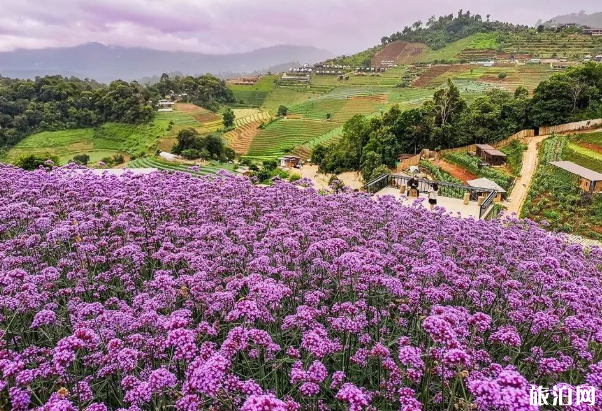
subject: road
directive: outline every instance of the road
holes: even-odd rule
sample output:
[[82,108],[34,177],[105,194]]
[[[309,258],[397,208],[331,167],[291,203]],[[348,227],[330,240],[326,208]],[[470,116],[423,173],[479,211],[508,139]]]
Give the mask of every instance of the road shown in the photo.
[[515,213],[519,215],[528,193],[533,177],[537,169],[538,161],[538,145],[549,136],[547,135],[542,136],[532,137],[528,138],[527,150],[524,152],[523,161],[520,177],[516,181],[515,185],[511,193],[510,202],[507,208],[507,214]]

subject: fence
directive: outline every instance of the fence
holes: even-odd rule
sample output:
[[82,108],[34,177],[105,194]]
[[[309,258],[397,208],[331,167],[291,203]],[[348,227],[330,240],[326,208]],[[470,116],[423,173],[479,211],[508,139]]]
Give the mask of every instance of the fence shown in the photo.
[[454,153],[469,152],[475,152],[476,150],[476,145],[472,145],[448,149],[445,149],[438,152],[439,156],[443,157],[444,156],[448,154]]
[[[481,205],[479,218],[482,218],[488,214],[498,193],[494,190],[485,188],[479,188],[446,182],[436,181],[439,186],[439,191],[442,196],[460,199],[464,198],[465,193],[469,193],[469,201],[477,201],[485,193],[489,193]],[[365,189],[369,194],[374,194],[386,187],[390,186],[398,188],[402,186],[407,186],[411,177],[396,175],[384,174],[366,184]],[[428,192],[433,182],[429,180],[416,178],[419,192]]]
[[497,142],[491,145],[495,148],[499,148],[507,145],[513,141],[515,140],[522,139],[529,137],[534,137],[535,135],[535,130],[531,129],[526,129],[518,132],[510,136],[503,140]]
[[587,120],[579,122],[570,123],[558,125],[557,126],[541,127],[539,129],[539,135],[547,135],[555,133],[559,134],[574,131],[584,130],[587,129],[602,125],[602,118],[599,119]]

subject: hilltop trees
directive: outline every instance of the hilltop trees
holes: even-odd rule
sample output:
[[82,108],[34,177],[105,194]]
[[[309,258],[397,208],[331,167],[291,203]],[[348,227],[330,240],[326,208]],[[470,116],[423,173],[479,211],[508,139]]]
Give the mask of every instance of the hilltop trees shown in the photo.
[[477,14],[473,16],[469,10],[465,13],[460,9],[456,16],[451,14],[437,18],[433,16],[424,24],[420,21],[415,22],[410,26],[406,26],[401,32],[397,32],[388,37],[383,37],[380,42],[385,45],[391,42],[400,40],[410,42],[416,42],[425,43],[432,49],[439,49],[444,47],[448,44],[469,36],[476,33],[500,30],[508,31],[525,30],[527,26],[517,26],[507,23],[489,21],[489,15],[487,15],[487,20],[483,21],[482,17]]
[[158,98],[163,98],[168,96],[172,93],[186,95],[185,100],[212,111],[217,111],[221,104],[232,103],[236,100],[231,90],[227,88],[225,82],[210,74],[196,77],[190,76],[176,76],[172,78],[168,74],[163,74],[159,82],[155,84],[148,86],[149,90]]

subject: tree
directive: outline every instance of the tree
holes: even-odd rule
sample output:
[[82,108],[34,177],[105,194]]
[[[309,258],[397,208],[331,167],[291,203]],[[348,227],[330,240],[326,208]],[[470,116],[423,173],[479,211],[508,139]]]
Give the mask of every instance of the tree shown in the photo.
[[318,144],[314,149],[312,152],[311,158],[311,162],[320,166],[323,160],[326,156],[328,152],[328,148],[320,144]]
[[90,159],[89,155],[85,154],[78,154],[73,157],[73,162],[74,162],[80,165],[87,165]]
[[278,162],[275,160],[267,160],[263,161],[263,168],[270,171],[275,170],[278,166]]
[[330,121],[332,117],[332,114],[331,113],[327,113],[326,116],[327,121]]
[[369,182],[370,178],[371,178],[373,173],[376,168],[382,165],[382,160],[380,156],[376,153],[372,151],[368,151],[364,155],[362,160],[361,171],[364,182]]
[[59,160],[57,156],[48,154],[39,155],[33,154],[28,155],[22,155],[15,161],[14,165],[23,169],[31,171],[39,169],[41,165],[47,170],[51,169],[53,165],[59,165]]
[[278,109],[278,111],[277,115],[280,117],[284,117],[286,116],[288,112],[288,108],[286,106],[282,105],[280,105]]
[[220,135],[212,134],[204,138],[204,143],[203,145],[209,153],[211,157],[215,158],[219,158],[223,155],[224,147],[224,143]]
[[498,74],[498,78],[501,80],[505,79],[507,77],[507,73],[505,72],[501,72]]
[[466,107],[466,102],[461,98],[459,90],[449,78],[447,84],[447,88],[441,89],[435,92],[433,102],[437,117],[437,124],[440,126],[444,126],[449,123],[453,122]]
[[234,126],[235,116],[234,112],[229,108],[228,108],[224,111],[223,116],[223,123],[226,128],[230,128]]

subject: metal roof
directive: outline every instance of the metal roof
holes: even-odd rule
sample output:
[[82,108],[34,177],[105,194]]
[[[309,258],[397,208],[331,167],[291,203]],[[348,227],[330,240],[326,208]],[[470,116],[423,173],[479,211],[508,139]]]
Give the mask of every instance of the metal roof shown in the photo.
[[488,149],[493,149],[495,148],[488,144],[476,144],[476,148],[477,147],[483,150]]
[[602,181],[602,174],[574,163],[569,161],[559,161],[549,163],[571,173],[587,179],[591,181]]
[[479,188],[491,189],[497,191],[497,192],[506,193],[506,190],[505,190],[492,180],[485,178],[480,178],[473,180],[467,181],[467,184],[472,187]]
[[506,157],[508,156],[504,153],[494,148],[490,148],[492,149],[483,149],[484,152],[492,156]]

